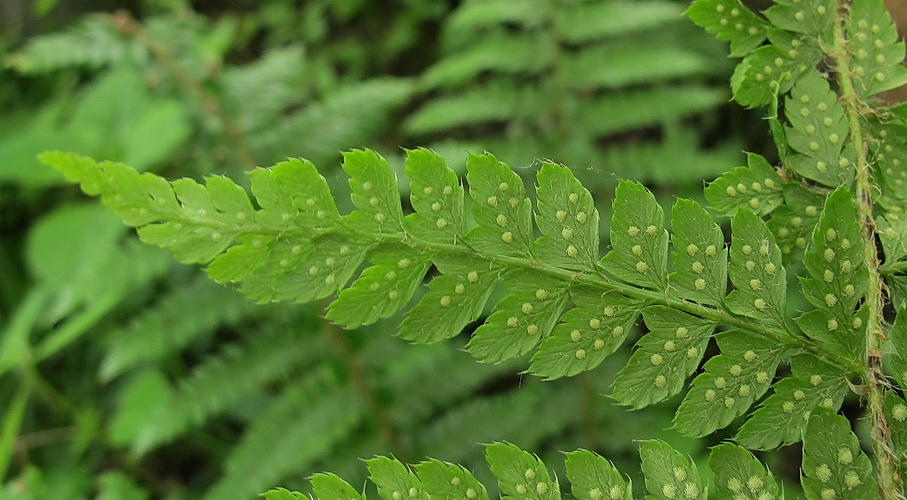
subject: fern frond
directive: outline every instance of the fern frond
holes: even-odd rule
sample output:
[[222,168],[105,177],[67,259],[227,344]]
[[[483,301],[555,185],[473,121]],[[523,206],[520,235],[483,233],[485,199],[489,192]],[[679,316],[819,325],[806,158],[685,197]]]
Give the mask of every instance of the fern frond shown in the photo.
[[416,134],[424,134],[452,129],[456,127],[512,119],[527,119],[537,115],[546,95],[546,90],[529,85],[519,85],[503,82],[476,88],[455,96],[438,99],[426,105],[410,116],[405,125],[410,132]]
[[253,313],[254,306],[242,296],[222,286],[217,285],[202,277],[162,298],[158,302],[130,320],[128,325],[110,334],[111,342],[104,360],[99,368],[99,376],[102,380],[109,381],[128,370],[140,365],[159,360],[168,355],[185,348],[193,341],[211,333],[216,326],[233,324]]
[[451,55],[429,69],[423,76],[424,83],[432,88],[441,88],[458,84],[471,79],[485,71],[492,70],[506,74],[526,75],[539,73],[549,65],[553,56],[553,45],[544,34],[530,32],[525,34],[503,34],[485,37],[482,41],[455,55]]
[[[173,439],[193,427],[228,409],[242,399],[258,391],[263,384],[283,376],[304,360],[313,358],[317,352],[315,344],[302,349],[299,342],[303,337],[297,331],[276,329],[258,335],[245,346],[231,345],[196,368],[190,377],[181,380],[173,387],[154,372],[139,377],[128,386],[121,397],[120,407],[114,418],[112,438],[117,444],[130,446],[133,453],[139,455]],[[269,483],[257,486],[262,489]]]
[[580,44],[600,39],[653,29],[677,22],[682,13],[682,8],[676,2],[662,0],[629,1],[620,0],[604,2],[589,2],[579,1],[567,2],[563,9],[558,11],[557,25],[565,28],[563,35],[566,42]]
[[100,16],[85,18],[82,22],[63,32],[47,34],[33,38],[23,49],[9,57],[6,63],[22,74],[33,74],[44,73],[66,68],[78,67],[99,68],[130,59],[136,62],[142,62],[149,57],[146,50],[137,42],[124,39],[117,32],[112,22]]
[[[643,186],[626,180],[617,186],[611,230],[611,251],[598,261],[598,217],[591,196],[566,168],[545,163],[538,172],[536,217],[521,178],[491,155],[471,155],[467,164],[474,228],[466,223],[463,187],[438,155],[425,150],[409,151],[407,170],[414,213],[403,214],[397,183],[384,159],[370,151],[355,151],[344,155],[355,211],[341,216],[325,182],[311,163],[294,160],[252,173],[252,189],[260,207],[254,210],[246,193],[222,177],[209,178],[204,186],[185,179],[169,183],[149,174],[141,175],[120,164],[93,162],[75,155],[48,154],[43,158],[93,194],[97,194],[148,242],[170,248],[183,261],[209,263],[208,272],[217,281],[239,283],[241,291],[257,300],[312,301],[340,292],[329,308],[328,318],[350,329],[392,316],[410,301],[433,263],[441,273],[404,322],[403,336],[415,342],[435,342],[451,336],[480,314],[495,282],[504,277],[509,292],[475,331],[466,350],[484,362],[501,362],[536,350],[529,369],[550,379],[592,369],[619,347],[641,312],[654,333],[644,338],[627,371],[620,377],[614,393],[620,402],[640,408],[677,392],[698,363],[713,329],[720,324],[736,329],[718,338],[722,355],[710,360],[682,404],[677,421],[683,432],[697,436],[727,425],[765,392],[786,349],[811,352],[815,349],[785,321],[786,272],[781,263],[781,252],[763,219],[740,208],[732,220],[732,244],[728,255],[719,229],[696,203],[681,199],[674,208],[674,273],[668,276],[669,238],[660,206]],[[851,356],[832,348],[821,352],[848,374]],[[863,291],[842,286],[838,304],[853,304]],[[849,230],[836,234],[835,245],[851,238],[849,251],[858,251],[860,239]],[[346,285],[366,258],[370,263],[350,286]],[[726,298],[727,274],[735,288]],[[690,325],[682,331],[672,325],[679,320]],[[828,203],[834,208],[843,195],[834,195]],[[820,222],[817,239],[828,232]],[[451,322],[434,326],[427,318]],[[858,272],[859,261],[853,258],[851,271]]]
[[708,58],[680,47],[665,47],[661,44],[650,44],[638,43],[628,47],[627,42],[611,42],[572,54],[568,53],[564,55],[562,72],[571,88],[587,91],[602,88],[618,88],[638,84],[655,83],[708,74],[713,67]]

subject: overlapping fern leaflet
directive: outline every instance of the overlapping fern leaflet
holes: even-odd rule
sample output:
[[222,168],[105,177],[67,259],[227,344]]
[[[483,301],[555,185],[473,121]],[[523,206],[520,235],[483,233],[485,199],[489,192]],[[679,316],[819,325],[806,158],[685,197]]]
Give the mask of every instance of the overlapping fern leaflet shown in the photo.
[[[520,177],[491,155],[470,155],[467,175],[474,227],[467,226],[465,189],[439,156],[427,150],[409,151],[407,163],[413,213],[403,214],[397,183],[384,159],[370,151],[347,152],[343,166],[348,175],[355,211],[344,215],[338,211],[326,183],[311,163],[295,159],[252,173],[252,190],[258,206],[235,184],[223,177],[208,178],[204,185],[185,178],[171,183],[150,174],[139,174],[122,164],[94,162],[77,156],[50,152],[44,158],[91,194],[97,195],[148,242],[171,249],[180,261],[207,264],[207,273],[218,282],[235,284],[254,301],[311,301],[337,294],[326,317],[350,329],[392,316],[409,303],[433,265],[438,271],[425,294],[402,323],[400,335],[413,342],[432,343],[451,337],[480,316],[500,280],[509,292],[475,331],[466,349],[483,362],[499,362],[533,352],[529,370],[547,379],[568,376],[593,368],[620,347],[642,313],[649,330],[614,384],[615,399],[638,409],[678,393],[699,365],[714,330],[723,325],[732,328],[717,339],[722,354],[708,361],[677,413],[676,428],[689,435],[703,435],[730,424],[767,390],[786,349],[811,350],[805,338],[785,321],[785,276],[780,250],[763,219],[741,207],[732,220],[733,238],[728,252],[722,232],[699,204],[679,199],[674,208],[673,273],[669,273],[669,237],[661,207],[642,185],[624,180],[617,188],[611,230],[611,250],[599,261],[598,214],[590,195],[565,167],[546,163],[539,169],[536,214]],[[828,307],[811,314],[848,319],[863,289],[829,280],[826,270],[809,267],[821,280],[805,282],[805,289]],[[835,244],[851,241],[849,252],[859,252],[860,240],[851,222],[844,225],[847,193],[833,196],[818,228],[847,227]],[[763,184],[772,198],[781,180],[751,157],[760,180],[728,187],[736,196]],[[845,374],[852,356],[838,348],[822,353]],[[818,341],[852,347],[856,324],[840,328],[851,340],[824,338],[806,328]],[[851,274],[860,272],[859,257],[848,254]],[[725,297],[728,276],[735,289]],[[369,264],[350,282],[367,259]]]
[[[856,436],[849,430],[847,420],[826,409],[810,417],[805,438],[802,483],[810,498],[871,498],[876,491],[869,458],[860,450]],[[471,472],[455,464],[432,460],[409,466],[389,457],[377,457],[366,461],[372,482],[377,486],[378,496],[383,500],[399,500],[403,498],[430,498],[484,500],[488,498],[487,489]],[[648,499],[667,500],[679,498],[701,500],[709,498],[709,483],[692,460],[663,441],[647,440],[640,443],[639,455]],[[486,445],[486,459],[504,498],[528,498],[534,500],[560,500],[561,492],[557,479],[542,460],[512,444],[499,442]],[[784,498],[779,482],[748,450],[726,442],[711,449],[709,466],[714,474],[714,488],[719,498],[762,500]],[[633,498],[633,486],[610,461],[590,451],[578,450],[566,454],[566,469],[572,495],[579,500],[629,500]],[[364,500],[365,496],[339,477],[331,474],[319,474],[311,478],[314,494],[319,500]],[[276,489],[264,494],[268,500],[289,500],[301,497],[284,489]]]

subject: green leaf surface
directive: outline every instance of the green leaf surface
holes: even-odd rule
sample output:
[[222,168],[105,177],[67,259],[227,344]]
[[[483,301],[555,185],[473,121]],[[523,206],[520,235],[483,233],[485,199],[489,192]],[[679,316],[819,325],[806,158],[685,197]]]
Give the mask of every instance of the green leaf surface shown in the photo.
[[727,250],[725,246],[723,233],[707,212],[697,203],[684,199],[678,199],[672,210],[673,246],[673,263],[675,272],[669,275],[669,281],[672,287],[686,298],[704,304],[717,305],[723,302],[727,287]]
[[621,346],[635,323],[642,306],[641,302],[615,293],[610,293],[584,287],[575,287],[570,290],[570,297],[576,307],[564,313],[550,335],[542,343],[532,358],[529,371],[537,375],[551,379],[566,376],[573,376],[583,371],[593,369]]
[[698,367],[715,326],[713,322],[662,306],[650,306],[644,310],[644,320],[650,332],[641,338],[630,360],[621,370],[614,382],[614,391],[612,395],[619,403],[638,409],[663,400],[680,392],[686,386],[686,380]]
[[726,304],[733,312],[777,326],[784,326],[786,317],[785,304],[787,287],[785,270],[782,264],[781,253],[772,234],[763,220],[746,209],[737,212],[731,223],[733,237],[730,252],[730,261],[729,276],[735,288],[727,297]]
[[612,219],[610,234],[612,249],[601,261],[603,267],[609,272],[627,282],[660,290],[667,288],[667,259],[668,235],[664,228],[664,214],[651,192],[640,184],[630,181],[621,181],[617,187],[613,205],[614,213]]
[[767,23],[738,0],[698,0],[689,7],[685,13],[692,21],[720,40],[730,42],[731,57],[743,57],[759,47],[766,38],[766,29]]
[[351,189],[351,198],[357,209],[345,217],[345,221],[350,227],[364,232],[391,233],[402,231],[403,216],[397,182],[385,159],[371,150],[354,150],[344,154],[343,168],[350,177],[348,182]]
[[334,474],[326,473],[318,473],[309,478],[314,495],[321,500],[363,500],[365,496],[358,492],[348,483]]
[[555,323],[559,317],[567,299],[567,284],[559,280],[536,273],[522,271],[507,274],[506,279],[511,293],[498,304],[489,318],[475,332],[467,347],[468,351],[483,362],[498,362],[527,353],[552,331]]
[[858,438],[851,432],[849,420],[828,409],[817,409],[810,417],[803,439],[803,460],[801,470],[801,482],[808,499],[841,498],[876,498],[878,494],[875,478],[870,460],[860,448]]
[[785,114],[790,126],[785,129],[788,142],[792,149],[798,153],[790,158],[791,168],[798,174],[825,185],[834,187],[848,184],[853,180],[856,153],[847,140],[849,131],[848,123],[845,119],[844,110],[825,78],[816,71],[808,71],[792,88],[790,97],[785,100]]
[[670,500],[676,498],[682,498],[702,500],[707,499],[707,491],[706,484],[701,477],[696,466],[689,457],[680,453],[665,442],[653,440],[641,441],[640,450],[640,456],[642,463],[642,468],[648,493],[645,499],[660,500]]
[[470,194],[473,199],[472,212],[478,227],[473,228],[466,236],[467,243],[491,254],[513,256],[527,256],[533,239],[531,218],[531,204],[526,196],[522,180],[506,165],[491,155],[470,155],[467,164],[467,178],[470,188]]
[[771,165],[761,156],[753,153],[748,153],[748,167],[739,167],[724,174],[706,187],[705,194],[711,208],[725,215],[732,216],[741,208],[749,210],[763,217],[770,213],[783,203],[782,179]]
[[899,40],[898,32],[882,0],[865,0],[854,3],[845,26],[847,33],[849,48],[855,56],[852,61],[853,65],[850,69],[856,81],[855,87],[860,96],[864,98],[907,84],[907,70],[901,64],[905,54],[904,43]]
[[719,498],[732,498],[736,500],[763,500],[768,498],[777,499],[783,498],[781,487],[765,466],[748,451],[744,448],[730,443],[724,443],[712,448],[709,458],[709,465],[715,475],[714,481]]
[[710,358],[704,365],[703,372],[694,379],[693,384],[677,411],[674,421],[674,428],[685,435],[693,437],[705,436],[730,424],[733,419],[743,414],[767,390],[777,368],[784,348],[772,340],[753,336],[737,331],[733,331],[716,336],[721,355]]
[[430,498],[444,500],[488,500],[488,495],[486,489],[470,472],[461,466],[436,460],[429,460],[414,466],[417,474]]
[[379,497],[384,500],[398,500],[402,498],[411,498],[417,500],[429,500],[429,494],[425,491],[422,483],[415,473],[404,464],[395,459],[386,457],[376,457],[366,461],[370,479],[377,486]]
[[467,324],[478,319],[484,310],[486,302],[500,279],[504,268],[476,258],[462,257],[439,257],[433,261],[442,274],[432,279],[428,286],[430,290],[407,315],[400,327],[398,334],[401,338],[418,343],[434,343],[455,336],[460,333]]
[[835,410],[839,408],[849,388],[847,379],[841,375],[837,368],[811,354],[798,354],[791,359],[791,375],[782,379],[773,385],[773,392],[741,427],[735,439],[739,443],[750,449],[768,450],[797,442],[801,439],[810,415],[813,409],[820,406]]
[[462,237],[465,232],[464,191],[455,172],[448,168],[442,157],[436,153],[425,149],[407,151],[406,172],[410,180],[411,202],[416,213],[405,217],[404,224],[407,231],[426,241],[450,244],[456,244]]
[[632,500],[632,484],[624,478],[610,461],[592,452],[585,450],[578,450],[573,452],[566,453],[566,463],[567,475],[571,485],[571,492],[576,500]]
[[598,260],[599,232],[599,216],[591,195],[573,175],[569,168],[549,163],[543,163],[537,175],[538,188],[536,192],[538,197],[536,223],[543,236],[533,244],[533,255],[537,258],[567,269],[582,270],[592,269]]
[[486,459],[498,481],[504,499],[517,498],[527,498],[533,500],[559,500],[561,496],[558,483],[556,478],[552,478],[544,463],[537,457],[509,443],[494,443],[486,446]]

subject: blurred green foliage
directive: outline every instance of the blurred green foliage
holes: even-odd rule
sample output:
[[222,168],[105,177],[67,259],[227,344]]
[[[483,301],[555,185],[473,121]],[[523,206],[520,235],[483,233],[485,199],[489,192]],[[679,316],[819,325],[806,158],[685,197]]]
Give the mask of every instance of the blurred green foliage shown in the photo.
[[[106,211],[87,201],[35,157],[43,150],[60,149],[118,161],[174,178],[222,174],[244,183],[246,170],[299,155],[321,166],[338,164],[341,150],[369,146],[401,165],[399,146],[431,145],[455,165],[463,165],[467,151],[493,150],[514,167],[545,157],[583,167],[577,175],[604,190],[620,175],[657,182],[666,196],[738,164],[748,132],[762,126],[729,114],[723,47],[682,20],[683,0],[597,1],[309,0],[227,1],[137,0],[117,9],[101,0],[80,4],[41,0],[0,3],[0,280],[0,499],[248,498],[278,484],[301,489],[307,475],[325,469],[362,483],[358,458],[390,453],[410,461],[429,455],[469,466],[481,462],[483,441],[507,440],[547,457],[577,446],[597,450],[621,463],[636,464],[635,439],[660,438],[703,460],[702,444],[669,434],[671,404],[629,419],[602,396],[628,353],[616,355],[592,374],[550,383],[513,374],[524,364],[476,365],[456,342],[415,347],[375,330],[395,330],[393,321],[346,333],[323,321],[318,307],[279,305],[258,306],[140,242]],[[335,194],[344,192],[339,178],[326,174]]]

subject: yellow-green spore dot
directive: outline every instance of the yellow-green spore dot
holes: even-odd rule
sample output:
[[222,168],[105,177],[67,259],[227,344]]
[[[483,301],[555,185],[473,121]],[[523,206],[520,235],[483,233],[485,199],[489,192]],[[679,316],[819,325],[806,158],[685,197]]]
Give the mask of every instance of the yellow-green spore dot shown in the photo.
[[518,484],[517,486],[516,484],[515,490],[518,494],[523,495],[527,492],[526,486],[522,484]]
[[738,364],[733,364],[729,369],[729,373],[733,376],[739,376],[742,372],[742,367]]
[[477,495],[475,490],[472,488],[468,488],[466,491],[466,497],[471,500],[476,498]]
[[735,399],[731,397],[726,397],[724,400],[724,404],[726,408],[730,409],[734,407],[736,403]]
[[806,395],[805,395],[804,391],[797,389],[799,390],[794,391],[793,395],[794,399],[799,400],[797,401],[805,399]]
[[677,492],[677,487],[672,484],[665,484],[662,488],[662,494],[666,497],[670,499],[674,498]]
[[658,233],[658,229],[657,227],[653,225],[649,225],[646,229],[646,234],[653,237],[657,235]]
[[532,336],[536,335],[539,331],[539,330],[538,326],[534,324],[531,324],[527,326],[526,331],[528,335]]
[[706,255],[711,256],[715,256],[717,253],[717,248],[713,245],[708,245],[705,251]]
[[526,302],[521,305],[521,311],[525,314],[530,314],[534,311],[534,307],[532,303]]
[[694,287],[698,290],[702,290],[706,288],[707,284],[707,283],[704,279],[700,278],[699,278],[694,281]]
[[847,487],[852,488],[858,486],[862,482],[857,474],[853,471],[846,471],[844,478],[844,482]]
[[704,396],[705,400],[710,402],[714,400],[716,397],[716,391],[712,390],[713,389],[709,389],[705,391]]
[[442,296],[440,300],[440,305],[443,307],[448,307],[451,305],[452,301],[450,296]]
[[892,412],[892,416],[896,421],[900,422],[904,422],[907,418],[907,406],[901,403],[894,405]]
[[751,392],[751,388],[748,384],[744,384],[740,386],[738,390],[738,394],[742,397],[746,397],[750,396]]
[[684,481],[688,477],[687,472],[686,470],[680,467],[677,467],[673,468],[673,474],[676,480],[679,481]]
[[642,261],[640,261],[636,263],[635,267],[637,271],[641,273],[645,273],[648,269],[649,267],[647,263]]
[[571,340],[575,342],[579,342],[582,338],[582,333],[578,330],[575,330],[571,331],[570,336]]
[[747,350],[744,354],[744,358],[747,362],[751,362],[755,360],[757,358],[757,354],[753,351],[751,350]]
[[627,231],[627,232],[630,237],[636,237],[640,234],[640,230],[638,227],[634,226],[630,226]]
[[815,387],[821,384],[823,379],[821,375],[815,374],[811,376],[810,377],[810,384]]
[[743,486],[742,482],[738,478],[734,477],[729,479],[726,485],[728,489],[734,492],[739,492],[742,490]]
[[663,358],[660,354],[656,353],[650,356],[650,361],[653,365],[657,366],[662,364],[663,362]]
[[769,380],[769,376],[767,372],[763,371],[760,371],[756,373],[756,379],[758,383],[763,384],[767,383]]
[[665,387],[667,382],[665,376],[661,375],[659,375],[655,378],[654,383],[655,387],[660,389]]
[[519,323],[518,319],[515,317],[509,317],[506,322],[508,327],[513,328],[517,327]]
[[827,482],[831,479],[832,475],[831,470],[827,464],[820,464],[815,470],[815,475],[822,483]]
[[475,283],[479,281],[479,275],[476,271],[472,271],[467,274],[467,278],[470,283]]
[[764,484],[763,480],[757,476],[753,475],[747,479],[746,485],[748,489],[753,492],[757,491],[763,488]]
[[791,413],[795,410],[795,406],[793,402],[789,401],[785,401],[782,405],[782,410],[786,413]]
[[675,334],[677,338],[686,338],[688,335],[688,329],[685,327],[679,327],[675,330]]
[[566,254],[570,257],[575,257],[578,255],[578,251],[576,247],[572,245],[568,245],[566,249]]
[[596,350],[600,350],[604,348],[605,346],[605,342],[601,339],[596,339],[593,344],[593,348]]
[[836,457],[837,461],[841,464],[846,465],[850,464],[853,460],[853,455],[850,449],[846,447],[842,447],[838,449]]
[[686,250],[689,256],[695,256],[699,251],[699,249],[697,245],[690,243],[686,248]]
[[703,264],[702,263],[698,261],[694,261],[691,266],[691,270],[696,273],[698,274],[703,272],[704,268]]
[[724,389],[727,385],[726,380],[724,377],[718,377],[714,380],[714,384],[716,388],[720,389]]
[[689,499],[698,498],[700,491],[698,485],[689,482],[684,485],[684,489],[683,496]]
[[624,333],[624,328],[621,326],[617,326],[612,329],[612,336],[616,338],[622,336]]
[[837,500],[837,492],[833,489],[829,488],[821,489],[820,496],[821,500]]
[[663,345],[664,350],[667,352],[672,352],[676,349],[676,345],[674,341],[668,340]]
[[547,290],[543,289],[537,289],[535,293],[536,299],[542,301],[546,300],[549,296],[549,292]]
[[699,357],[699,349],[695,347],[691,347],[687,349],[686,353],[686,357],[689,359],[695,359]]
[[598,488],[593,488],[588,491],[588,495],[591,500],[600,500],[603,496],[602,491]]
[[538,494],[543,494],[547,493],[549,488],[547,483],[539,482],[536,486],[536,490]]

